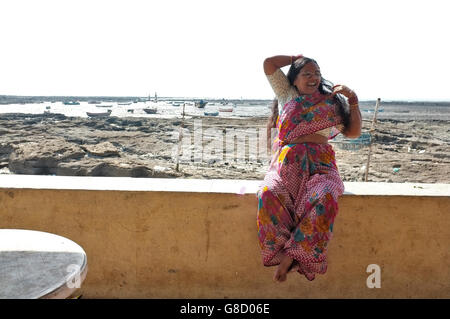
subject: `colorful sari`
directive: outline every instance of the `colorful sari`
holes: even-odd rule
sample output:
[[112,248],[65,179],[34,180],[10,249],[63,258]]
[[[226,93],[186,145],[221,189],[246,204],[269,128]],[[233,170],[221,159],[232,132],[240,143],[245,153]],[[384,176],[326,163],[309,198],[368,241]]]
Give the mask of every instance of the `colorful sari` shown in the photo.
[[327,247],[332,235],[334,221],[338,211],[337,199],[344,192],[344,186],[337,169],[334,151],[329,144],[306,143],[294,144],[290,143],[297,137],[314,133],[327,128],[331,128],[330,139],[339,133],[335,126],[342,123],[341,117],[337,114],[334,102],[323,95],[317,94],[301,96],[286,103],[277,121],[278,136],[274,141],[272,162],[258,193],[257,229],[264,267],[279,265],[283,253],[294,259],[290,271],[297,271],[309,280],[313,280],[316,274],[324,274],[327,269]]

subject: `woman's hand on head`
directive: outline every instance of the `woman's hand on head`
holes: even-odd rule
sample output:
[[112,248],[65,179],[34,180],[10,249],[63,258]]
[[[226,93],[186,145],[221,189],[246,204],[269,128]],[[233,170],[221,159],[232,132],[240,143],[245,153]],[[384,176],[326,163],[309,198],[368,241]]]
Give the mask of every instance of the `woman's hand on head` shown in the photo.
[[297,60],[303,58],[303,55],[301,54],[294,56],[291,57],[291,62],[292,60],[291,64]]

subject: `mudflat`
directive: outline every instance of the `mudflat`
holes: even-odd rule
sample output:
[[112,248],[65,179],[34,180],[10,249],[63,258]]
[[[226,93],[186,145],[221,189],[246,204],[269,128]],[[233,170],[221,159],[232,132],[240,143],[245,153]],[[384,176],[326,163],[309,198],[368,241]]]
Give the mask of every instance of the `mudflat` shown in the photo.
[[[15,114],[3,114],[0,118],[0,173],[81,176],[109,176],[225,179],[245,179],[262,180],[267,170],[271,155],[265,146],[266,117],[239,118],[197,117],[167,119],[157,118],[121,117],[90,118],[70,117],[60,114]],[[372,134],[371,158],[369,168],[368,181],[393,182],[450,183],[450,123],[445,120],[411,120],[407,121],[379,119]],[[350,149],[337,140],[330,142],[334,145],[339,171],[344,181],[363,181],[369,149],[367,145],[357,149]],[[363,122],[363,132],[368,132],[371,123]],[[178,136],[182,130],[182,139]]]

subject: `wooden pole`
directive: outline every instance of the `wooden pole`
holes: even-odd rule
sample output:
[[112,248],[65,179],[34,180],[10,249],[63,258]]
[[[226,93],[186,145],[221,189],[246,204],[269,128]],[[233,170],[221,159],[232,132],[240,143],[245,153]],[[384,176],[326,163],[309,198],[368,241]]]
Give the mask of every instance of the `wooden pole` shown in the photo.
[[368,154],[366,166],[365,173],[364,181],[367,182],[368,178],[368,174],[369,170],[371,153],[372,147],[372,135],[375,130],[376,119],[380,102],[380,98],[378,98],[376,102],[376,104],[374,114],[369,132],[370,136],[370,141]]
[[179,169],[179,159],[181,151],[181,147],[183,134],[184,121],[185,115],[185,103],[183,103],[182,116],[182,120],[179,131],[178,148],[177,152],[176,165],[176,170],[178,173]]

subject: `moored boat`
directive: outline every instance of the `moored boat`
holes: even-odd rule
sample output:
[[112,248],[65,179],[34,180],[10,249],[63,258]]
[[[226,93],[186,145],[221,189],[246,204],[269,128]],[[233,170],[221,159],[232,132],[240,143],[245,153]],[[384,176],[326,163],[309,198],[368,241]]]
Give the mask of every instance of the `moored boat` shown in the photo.
[[204,108],[208,102],[203,101],[205,100],[199,100],[201,101],[196,101],[195,103],[195,107],[200,108]]
[[232,107],[221,107],[217,110],[219,110],[219,112],[233,112],[234,110],[234,108]]
[[[362,109],[363,112],[369,113],[373,113],[375,111],[372,109]],[[384,112],[384,109],[378,109],[377,113],[378,112]]]
[[86,112],[86,114],[90,117],[101,117],[110,116],[111,112],[112,112],[111,110],[107,110],[107,112]]
[[142,110],[148,114],[156,114],[157,112],[157,108],[145,108]]

